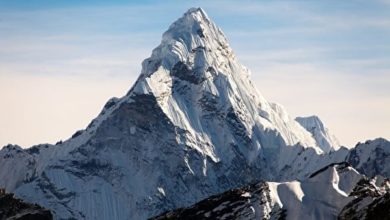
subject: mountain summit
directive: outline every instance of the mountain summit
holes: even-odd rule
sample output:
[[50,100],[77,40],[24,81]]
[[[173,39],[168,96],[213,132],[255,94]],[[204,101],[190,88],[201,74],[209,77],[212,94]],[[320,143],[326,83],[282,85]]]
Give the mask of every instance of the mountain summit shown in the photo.
[[[265,100],[250,82],[250,71],[239,63],[222,32],[208,17],[202,9],[195,8],[189,10],[164,33],[161,43],[143,63],[140,76],[128,93],[121,98],[113,98],[108,101],[99,115],[85,130],[78,131],[67,141],[53,145],[38,145],[25,150],[11,144],[0,150],[0,186],[30,202],[35,202],[52,210],[57,219],[144,219],[168,210],[189,205],[215,194],[260,180],[275,181],[286,181],[304,178],[314,171],[331,162],[344,161],[349,151],[344,149],[328,154],[326,149],[335,148],[332,141],[320,141],[294,119],[279,105]],[[322,143],[330,144],[323,147]]]
[[[202,121],[205,115],[215,106],[213,113],[219,113],[227,115],[228,113],[242,123],[243,128],[247,131],[246,136],[258,144],[254,149],[261,148],[262,144],[254,127],[262,126],[261,130],[269,129],[277,131],[286,144],[291,145],[299,143],[306,147],[311,147],[318,152],[322,152],[321,148],[309,132],[302,128],[295,120],[291,119],[282,107],[276,104],[267,102],[254,87],[249,79],[250,72],[238,62],[223,33],[208,17],[202,9],[194,8],[186,12],[183,17],[172,24],[168,31],[164,33],[161,45],[154,50],[151,56],[143,62],[143,68],[139,79],[129,93],[130,97],[142,94],[155,96],[161,109],[175,125],[188,131],[193,134],[199,131],[208,135],[202,139],[206,142],[221,141],[212,139],[216,136],[211,133],[216,131],[208,121]],[[209,148],[208,156],[213,157],[213,150]]]

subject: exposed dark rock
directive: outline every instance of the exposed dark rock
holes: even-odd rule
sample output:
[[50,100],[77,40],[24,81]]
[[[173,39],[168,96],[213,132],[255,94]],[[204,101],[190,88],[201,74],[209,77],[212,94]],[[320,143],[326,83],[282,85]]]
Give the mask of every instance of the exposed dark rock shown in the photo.
[[[258,210],[270,208],[270,200],[271,202],[270,192],[267,184],[263,182],[259,182],[245,187],[230,190],[220,194],[201,201],[188,208],[182,208],[160,214],[162,215],[151,218],[152,220],[175,219],[191,220],[200,219],[253,219],[257,216],[253,207],[256,207]],[[272,209],[271,216],[275,219],[284,219],[286,215],[286,211],[280,208]],[[269,216],[261,216],[264,218],[269,218]]]
[[171,71],[171,75],[176,77],[182,80],[187,81],[193,84],[198,84],[204,81],[205,79],[202,74],[201,71],[198,72],[190,69],[186,64],[180,61],[174,65]]
[[50,211],[36,204],[30,204],[23,201],[21,199],[15,198],[13,194],[9,193],[5,193],[3,189],[0,189],[0,220],[6,219],[19,220],[49,220],[54,219]]
[[324,171],[330,167],[333,167],[335,165],[340,165],[336,167],[339,169],[342,169],[350,166],[349,163],[345,162],[340,162],[342,163],[332,163],[324,167],[313,173],[309,176],[309,178],[313,178],[314,177],[320,173]]
[[75,138],[82,134],[84,130],[79,130],[73,134],[71,138]]
[[366,178],[362,178],[357,184],[349,196],[353,196],[355,198],[345,206],[341,211],[338,218],[340,220],[379,220],[377,219],[386,220],[390,220],[390,193],[388,190],[384,193],[379,191],[381,190],[378,187],[373,185],[370,179]]
[[364,143],[358,143],[351,151],[347,159],[348,162],[357,170],[361,173],[369,177],[373,177],[376,175],[380,175],[390,179],[390,167],[387,165],[390,164],[390,142],[382,138],[379,138],[374,140],[369,140]]

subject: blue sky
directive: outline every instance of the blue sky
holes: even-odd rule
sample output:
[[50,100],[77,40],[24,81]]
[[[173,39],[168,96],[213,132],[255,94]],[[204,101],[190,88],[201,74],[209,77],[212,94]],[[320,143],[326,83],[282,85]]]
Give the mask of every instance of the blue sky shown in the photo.
[[238,58],[252,71],[253,81],[266,98],[283,104],[292,116],[318,114],[344,145],[353,146],[356,142],[381,136],[390,139],[390,0],[366,1],[95,1],[8,1],[0,0],[0,97],[6,107],[0,109],[0,145],[15,143],[25,146],[68,138],[74,131],[84,127],[96,116],[108,98],[125,94],[139,74],[142,62],[160,42],[162,33],[190,7],[199,6],[222,28]]

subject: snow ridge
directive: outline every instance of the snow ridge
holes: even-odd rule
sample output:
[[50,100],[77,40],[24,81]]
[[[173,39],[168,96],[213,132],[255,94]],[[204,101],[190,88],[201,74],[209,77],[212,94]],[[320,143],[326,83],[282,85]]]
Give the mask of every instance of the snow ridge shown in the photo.
[[305,178],[314,171],[330,163],[345,161],[349,152],[342,148],[327,154],[326,148],[284,110],[282,106],[269,102],[261,96],[249,79],[250,71],[238,62],[223,33],[199,7],[189,10],[164,33],[161,43],[143,63],[140,77],[125,96],[109,100],[98,117],[94,119],[86,129],[77,132],[67,141],[53,145],[39,145],[26,150],[16,146],[7,146],[0,151],[0,187],[4,187],[29,202],[34,202],[51,209],[57,219],[126,219],[130,216],[135,219],[145,219],[167,210],[189,205],[218,193],[263,179],[270,181],[291,181]]
[[[362,175],[345,162],[344,163],[332,164],[325,167],[312,174],[309,178],[303,181],[273,182],[260,182],[243,187],[227,191],[221,194],[213,196],[191,206],[187,208],[183,208],[160,214],[152,219],[158,220],[169,219],[225,219],[231,217],[235,219],[285,219],[289,220],[310,219],[322,220],[335,219],[353,219],[352,217],[361,219],[369,215],[383,216],[380,219],[388,217],[387,211],[387,206],[382,204],[389,204],[389,181],[379,176],[369,179]],[[369,219],[378,219],[370,217]]]
[[335,151],[339,149],[340,147],[339,141],[337,139],[334,135],[330,134],[329,129],[324,126],[322,122],[319,118],[318,116],[310,116],[308,117],[297,117],[295,120],[308,131],[312,134],[313,137],[316,141],[318,146],[320,146],[323,151],[326,152]]

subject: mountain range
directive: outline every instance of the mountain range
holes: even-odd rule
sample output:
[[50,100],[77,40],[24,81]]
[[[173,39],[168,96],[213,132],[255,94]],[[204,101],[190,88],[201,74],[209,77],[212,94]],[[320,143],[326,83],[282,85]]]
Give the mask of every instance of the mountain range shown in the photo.
[[[214,216],[224,219],[223,215],[245,219],[271,219],[285,217],[289,219],[335,219],[341,214],[349,217],[350,211],[367,213],[356,207],[359,187],[378,190],[378,194],[368,197],[373,201],[388,201],[389,186],[386,178],[390,177],[390,144],[385,138],[361,143],[351,149],[341,146],[317,116],[292,118],[281,105],[266,100],[257,90],[250,80],[250,71],[240,64],[223,33],[200,8],[192,8],[170,26],[163,35],[161,43],[142,64],[141,74],[127,94],[120,98],[113,98],[108,101],[101,112],[85,129],[78,131],[69,139],[54,145],[43,144],[24,149],[16,145],[7,145],[0,150],[0,186],[28,202],[36,203],[52,211],[55,219],[147,219],[163,213],[180,217],[174,209],[191,206],[188,212],[197,214],[200,209],[203,217]],[[237,204],[231,204],[230,196],[246,204],[238,210],[234,208]],[[215,209],[208,205],[210,200],[215,204]],[[379,186],[371,182],[381,179]]]

